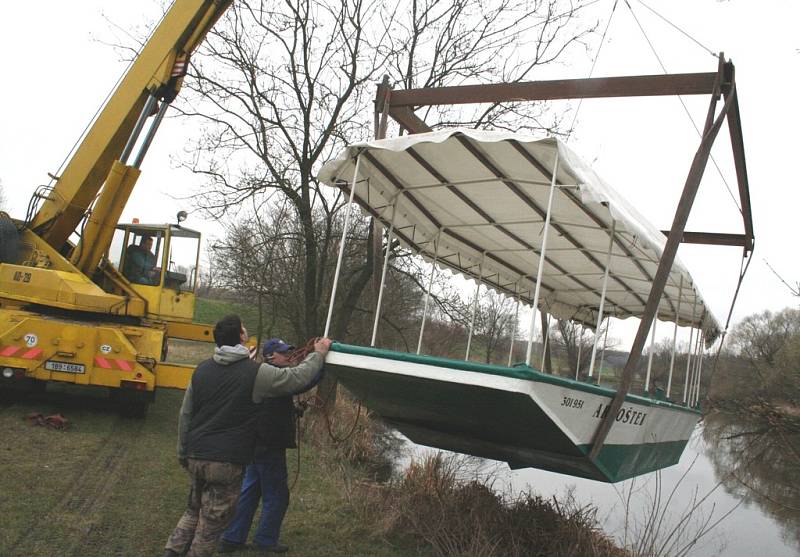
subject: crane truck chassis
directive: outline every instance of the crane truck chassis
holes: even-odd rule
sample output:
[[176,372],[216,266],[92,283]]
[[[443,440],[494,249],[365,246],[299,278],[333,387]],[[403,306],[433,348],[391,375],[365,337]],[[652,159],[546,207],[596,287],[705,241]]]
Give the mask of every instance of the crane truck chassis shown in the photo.
[[35,189],[25,219],[14,219],[0,211],[0,391],[13,386],[58,382],[105,387],[133,413],[143,414],[158,387],[186,388],[194,368],[165,362],[168,338],[212,342],[212,327],[193,322],[201,234],[181,225],[187,214],[180,212],[176,224],[118,223],[141,172],[140,167],[169,106],[179,92],[192,53],[232,0],[175,0],[85,134],[60,175],[54,177],[50,185]]

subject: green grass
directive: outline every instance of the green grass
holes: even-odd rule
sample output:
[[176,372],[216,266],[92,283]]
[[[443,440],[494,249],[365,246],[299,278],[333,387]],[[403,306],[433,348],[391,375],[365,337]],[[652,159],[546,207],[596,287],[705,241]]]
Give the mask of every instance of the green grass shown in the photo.
[[[189,486],[188,476],[178,465],[175,454],[177,415],[183,392],[161,389],[145,420],[120,418],[111,404],[96,391],[67,390],[51,384],[46,394],[29,396],[0,405],[0,505],[2,520],[0,531],[0,556],[80,557],[161,555],[165,541],[183,511]],[[290,509],[282,531],[295,556],[394,556],[409,555],[372,536],[346,502],[344,480],[307,445],[301,445],[299,479],[292,492]],[[31,412],[51,413],[60,412],[70,420],[69,430],[58,431],[30,425],[24,418]],[[289,451],[290,482],[294,477],[297,464],[295,451]]]
[[224,316],[233,313],[238,314],[242,319],[245,325],[251,329],[255,329],[258,319],[258,314],[257,307],[232,301],[197,297],[195,303],[194,321],[200,323],[213,324]]

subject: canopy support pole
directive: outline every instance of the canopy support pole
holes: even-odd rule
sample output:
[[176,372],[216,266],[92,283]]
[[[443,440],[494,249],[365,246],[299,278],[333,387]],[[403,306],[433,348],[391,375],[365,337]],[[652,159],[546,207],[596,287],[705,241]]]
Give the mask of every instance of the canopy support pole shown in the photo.
[[[688,396],[690,368],[693,354],[695,349],[693,345],[694,335],[694,328],[693,325],[690,330],[689,342],[687,350],[687,359],[685,373],[685,381],[682,401],[684,404],[688,404]],[[697,300],[695,295],[692,310],[692,322],[694,322],[696,309]]]
[[479,276],[477,282],[473,301],[472,305],[471,314],[467,344],[465,356],[465,361],[469,360],[471,346],[471,342],[473,335],[475,318],[477,311],[478,300],[483,278],[483,265],[485,256],[485,252],[481,256],[481,261],[479,265]]
[[649,392],[649,387],[651,376],[653,357],[655,339],[657,322],[657,316],[653,320],[652,327],[648,361],[648,365],[646,374],[644,390],[646,393]]
[[701,348],[699,361],[698,365],[697,382],[696,390],[695,395],[695,405],[699,404],[699,397],[701,384],[703,361],[704,363],[704,347],[705,335],[703,335],[703,342],[701,342]]
[[556,149],[554,164],[544,226],[542,244],[535,288],[534,298],[532,302],[532,310],[530,332],[527,348],[525,364],[530,367],[532,351],[533,340],[535,336],[536,322],[535,318],[539,300],[541,283],[545,261],[549,227],[551,218],[553,198],[556,187],[556,181],[559,163],[559,151]]
[[677,305],[675,316],[675,325],[673,333],[672,347],[670,365],[668,376],[668,380],[666,392],[666,398],[669,399],[671,390],[676,351],[676,346],[678,327],[679,327],[680,311],[682,299],[683,279],[683,275],[681,274],[679,282],[679,289]]
[[701,141],[690,168],[673,221],[667,241],[664,247],[637,333],[616,393],[607,413],[601,422],[594,436],[589,458],[596,461],[617,415],[628,393],[649,331],[650,323],[656,313],[658,304],[662,295],[689,217],[715,139],[723,122],[726,118],[735,98],[735,85],[732,78],[725,84],[729,86],[723,107],[715,119],[717,102],[721,95],[721,87],[724,76],[725,64],[720,55],[719,67],[713,90]]
[[387,242],[381,276],[378,296],[375,313],[371,342],[370,346],[374,347],[376,343],[376,339],[381,312],[383,295],[384,291],[389,259],[391,250],[395,220],[397,198],[395,198],[392,207],[392,213],[390,225],[387,236]]
[[352,211],[353,202],[360,162],[360,154],[357,154],[349,199],[347,207],[347,211],[343,227],[342,236],[335,272],[328,312],[323,336],[328,338],[337,289],[345,247],[347,232],[349,227]]
[[588,377],[593,377],[597,348],[599,337],[600,328],[604,317],[603,313],[606,296],[611,258],[613,249],[616,220],[612,220],[611,227],[609,234],[609,244],[607,252],[606,261],[602,286],[601,297],[599,306],[597,323],[596,327]]
[[697,364],[700,345],[701,332],[699,328],[695,341],[695,345],[693,351],[691,369],[689,373],[689,384],[687,396],[687,406],[693,406],[693,394],[696,378]]
[[510,343],[507,367],[511,367],[512,364],[514,347],[516,332],[518,322],[518,318],[520,302],[521,297],[518,291],[518,281],[515,285],[515,293],[517,298],[515,308],[514,320],[512,324],[512,330],[510,339]]
[[694,360],[692,380],[692,386],[690,390],[690,405],[694,406],[696,403],[695,393],[699,377],[700,362],[703,354],[703,339],[704,335],[702,330],[698,330],[697,347]]
[[429,279],[428,287],[425,294],[423,314],[420,329],[416,354],[420,354],[421,352],[423,338],[429,304],[430,294],[431,292],[434,275],[436,271],[436,265],[438,261],[439,246],[441,233],[442,229],[440,228],[434,240],[434,258]]
[[576,382],[579,378],[579,375],[581,359],[582,345],[582,339],[584,331],[584,326],[585,325],[581,324],[580,333],[576,340],[578,347],[576,368],[575,377]]
[[597,383],[599,386],[600,382],[602,369],[604,362],[604,358],[607,345],[609,329],[610,329],[610,316],[606,316],[606,325],[604,333],[603,346],[601,350],[600,362],[598,368],[597,379]]
[[688,375],[688,380],[689,382],[687,390],[687,398],[686,405],[690,408],[693,404],[693,395],[696,372],[697,364],[697,356],[700,342],[700,332],[699,329],[694,341],[694,345],[692,351],[692,361],[691,368]]

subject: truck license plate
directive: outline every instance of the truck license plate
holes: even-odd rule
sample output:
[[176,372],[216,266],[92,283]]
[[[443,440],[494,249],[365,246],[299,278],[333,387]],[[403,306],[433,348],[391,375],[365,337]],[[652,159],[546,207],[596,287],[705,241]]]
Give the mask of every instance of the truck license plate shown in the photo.
[[69,373],[81,374],[85,373],[85,366],[82,364],[76,364],[67,362],[49,361],[49,360],[45,362],[45,369],[52,371],[62,372]]

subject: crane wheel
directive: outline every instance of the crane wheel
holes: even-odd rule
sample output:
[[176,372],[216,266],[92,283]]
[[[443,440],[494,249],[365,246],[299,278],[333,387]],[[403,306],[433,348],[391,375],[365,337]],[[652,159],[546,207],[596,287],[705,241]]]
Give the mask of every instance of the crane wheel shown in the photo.
[[18,262],[18,257],[20,245],[20,241],[19,234],[15,225],[7,213],[0,211],[0,263],[14,263]]

